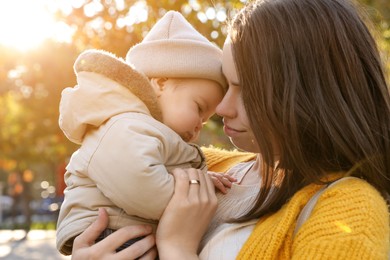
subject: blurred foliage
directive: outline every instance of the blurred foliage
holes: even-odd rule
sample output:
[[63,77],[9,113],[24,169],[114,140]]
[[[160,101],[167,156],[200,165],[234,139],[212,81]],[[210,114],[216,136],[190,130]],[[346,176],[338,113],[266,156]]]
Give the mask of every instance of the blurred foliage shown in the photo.
[[163,0],[155,1],[129,0],[116,1],[110,0],[95,1],[93,0],[86,0],[84,4],[75,9],[69,14],[65,15],[59,11],[57,14],[58,19],[76,28],[75,39],[74,43],[81,49],[90,48],[101,48],[114,53],[119,56],[124,57],[131,46],[141,41],[145,35],[156,22],[159,19],[169,10],[175,10],[181,12],[196,29],[219,46],[222,46],[226,33],[226,18],[232,15],[244,4],[240,1],[215,0],[209,1],[198,1],[194,0],[184,1]]
[[[58,126],[58,109],[61,92],[65,87],[72,86],[76,83],[73,68],[73,63],[79,53],[87,48],[96,48],[106,50],[124,58],[129,48],[140,41],[160,17],[168,10],[176,10],[182,13],[197,30],[221,47],[225,39],[227,20],[234,15],[235,11],[243,6],[243,1],[212,0],[208,1],[191,0],[187,1],[162,0],[156,1],[128,0],[86,0],[84,1],[70,1],[78,4],[69,11],[59,10],[55,13],[56,19],[69,25],[75,32],[71,44],[47,41],[38,48],[26,53],[17,51],[11,48],[0,46],[0,123],[1,127],[0,138],[0,181],[4,181],[6,177],[3,173],[17,169],[22,170],[29,168],[36,172],[41,171],[42,178],[53,179],[57,166],[67,159],[77,147],[65,138]],[[390,71],[390,63],[387,58],[390,52],[390,0],[360,0],[370,18],[378,35],[378,41],[387,67]],[[214,117],[201,136],[200,144],[213,144],[224,147],[231,147],[221,130],[218,117]]]
[[377,41],[380,50],[382,54],[382,58],[384,62],[384,66],[387,72],[387,79],[390,83],[390,0],[359,0],[358,2],[360,3],[363,11],[366,15],[368,17],[368,21],[366,21],[374,35]]

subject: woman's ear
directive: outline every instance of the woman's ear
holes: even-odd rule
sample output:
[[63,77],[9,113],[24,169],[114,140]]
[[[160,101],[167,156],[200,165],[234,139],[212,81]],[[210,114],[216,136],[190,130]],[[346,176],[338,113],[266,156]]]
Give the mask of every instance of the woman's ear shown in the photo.
[[157,96],[159,97],[164,90],[165,88],[165,82],[169,79],[165,78],[153,78],[149,81],[151,81],[151,84]]

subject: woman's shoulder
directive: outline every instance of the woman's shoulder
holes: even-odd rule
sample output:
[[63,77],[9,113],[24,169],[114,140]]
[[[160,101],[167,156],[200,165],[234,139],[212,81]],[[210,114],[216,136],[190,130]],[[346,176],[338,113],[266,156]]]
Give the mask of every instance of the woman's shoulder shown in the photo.
[[364,180],[357,178],[349,178],[339,182],[337,184],[327,188],[320,197],[312,212],[313,220],[316,219],[324,224],[328,223],[331,225],[339,225],[339,228],[346,227],[351,227],[345,231],[349,231],[353,226],[354,231],[371,232],[370,229],[376,229],[381,232],[385,232],[389,233],[389,215],[387,203],[380,193],[370,184]]
[[318,199],[315,203],[313,209],[310,214],[310,218],[315,216],[322,219],[323,217],[332,221],[340,220],[345,221],[352,220],[356,223],[358,222],[367,223],[371,221],[378,222],[379,218],[382,223],[389,222],[388,214],[388,206],[385,200],[378,190],[366,181],[358,178],[346,178],[329,186],[319,194],[322,185],[315,184],[311,184],[303,188],[296,193],[287,204],[286,210],[297,210],[298,214],[307,203],[314,197],[319,195]]
[[355,178],[341,181],[335,185],[328,188],[322,193],[308,218],[302,225],[294,239],[293,249],[295,254],[300,255],[307,255],[310,248],[315,248],[321,252],[335,256],[341,257],[346,251],[344,250],[354,249],[347,254],[353,254],[357,257],[351,259],[359,258],[363,255],[367,255],[367,258],[383,259],[389,247],[388,240],[390,231],[389,228],[389,217],[388,208],[385,200],[375,188],[367,182],[361,179]]
[[331,199],[336,201],[340,200],[344,200],[345,204],[351,203],[355,205],[363,204],[367,204],[367,206],[381,207],[386,209],[387,213],[387,207],[385,199],[381,195],[378,190],[366,181],[362,179],[358,178],[349,178],[338,182],[337,184],[330,187],[325,191],[322,197],[323,200],[327,199]]

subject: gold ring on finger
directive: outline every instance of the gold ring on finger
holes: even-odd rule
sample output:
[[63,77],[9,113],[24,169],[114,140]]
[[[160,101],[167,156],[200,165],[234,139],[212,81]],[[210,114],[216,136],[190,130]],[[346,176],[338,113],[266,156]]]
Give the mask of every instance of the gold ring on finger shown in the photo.
[[200,185],[200,181],[195,179],[191,179],[189,182],[189,184],[196,184]]

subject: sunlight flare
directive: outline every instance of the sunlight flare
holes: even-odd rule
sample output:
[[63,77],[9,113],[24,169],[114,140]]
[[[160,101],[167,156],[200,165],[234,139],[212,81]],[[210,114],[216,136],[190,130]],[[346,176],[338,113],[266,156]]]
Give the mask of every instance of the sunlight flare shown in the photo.
[[67,26],[55,21],[53,14],[47,9],[47,0],[14,0],[10,1],[0,1],[0,45],[3,45],[25,51],[36,47],[48,38],[64,41],[66,41],[71,38],[72,30]]
[[336,226],[337,226],[343,231],[346,233],[351,233],[352,231],[352,230],[349,226],[344,223],[341,222],[341,221],[337,221],[335,222]]

